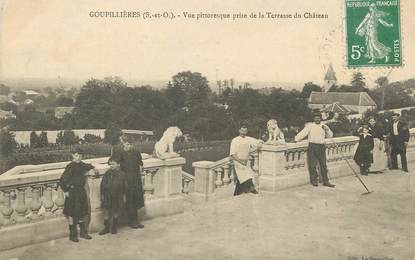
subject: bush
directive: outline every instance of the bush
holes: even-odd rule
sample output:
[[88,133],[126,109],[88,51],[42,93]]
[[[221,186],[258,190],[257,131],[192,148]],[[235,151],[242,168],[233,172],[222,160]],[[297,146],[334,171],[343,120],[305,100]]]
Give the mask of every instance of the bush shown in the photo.
[[39,144],[39,137],[36,133],[35,131],[32,131],[30,135],[30,147],[32,148],[36,148],[40,147]]
[[83,139],[83,143],[89,144],[94,143],[98,143],[102,142],[102,138],[100,136],[92,134],[85,134],[84,138]]
[[47,133],[43,131],[42,131],[39,137],[39,144],[38,142],[39,147],[46,147],[48,146],[48,142]]
[[79,144],[79,137],[75,135],[74,131],[70,130],[65,130],[62,132],[61,130],[58,134],[56,141],[57,144],[70,145]]
[[17,146],[17,144],[14,138],[14,135],[7,130],[6,129],[2,129],[1,131],[0,129],[0,153],[1,157],[7,157],[11,154],[13,153]]
[[119,143],[119,138],[122,134],[122,133],[121,129],[118,126],[112,125],[112,126],[106,129],[104,133],[104,142],[108,144],[115,145]]

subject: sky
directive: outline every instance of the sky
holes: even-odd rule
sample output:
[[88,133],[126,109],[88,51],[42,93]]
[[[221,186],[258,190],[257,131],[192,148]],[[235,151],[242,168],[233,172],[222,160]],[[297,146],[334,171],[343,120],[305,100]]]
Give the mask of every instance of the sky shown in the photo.
[[[5,78],[56,78],[87,79],[93,77],[119,76],[126,80],[156,81],[169,79],[178,72],[188,70],[200,72],[211,81],[233,78],[240,82],[255,82],[259,81],[301,83],[312,81],[321,85],[328,64],[332,63],[340,84],[349,82],[351,75],[356,69],[345,69],[344,0],[252,0],[248,1],[224,0],[201,1],[191,0],[172,1],[168,0],[121,0],[117,1],[99,0],[82,1],[78,0],[0,0],[0,77]],[[92,11],[125,11],[153,12],[171,11],[179,15],[184,12],[199,13],[249,13],[254,12],[295,13],[313,12],[328,15],[328,19],[285,19],[205,20],[200,21],[185,18],[153,20],[112,18],[91,18],[88,14]],[[402,80],[415,77],[415,1],[401,0],[404,67],[391,69],[360,69],[366,77],[369,85],[379,76],[389,75],[391,81]]]

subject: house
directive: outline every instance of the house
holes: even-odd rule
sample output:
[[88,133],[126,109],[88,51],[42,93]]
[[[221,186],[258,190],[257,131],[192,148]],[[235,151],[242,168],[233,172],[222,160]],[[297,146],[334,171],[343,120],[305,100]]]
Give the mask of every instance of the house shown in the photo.
[[31,98],[39,96],[40,94],[39,92],[32,90],[25,90],[24,92],[27,97]]
[[362,114],[369,110],[376,109],[377,105],[369,95],[365,92],[312,92],[309,98],[308,103],[309,108],[314,109],[318,109],[322,110],[327,108],[331,106],[332,108],[337,110],[346,112],[346,110],[356,113]]
[[56,118],[61,119],[65,116],[64,115],[68,114],[72,114],[74,109],[75,108],[71,106],[69,107],[55,107],[54,110],[54,115]]
[[0,119],[3,119],[16,118],[16,117],[13,112],[9,111],[0,110]]
[[321,110],[322,114],[322,119],[325,120],[331,116],[329,115],[337,115],[335,116],[342,115],[348,115],[354,112],[351,111],[342,105],[338,102],[335,102],[331,104],[323,107]]
[[34,101],[31,99],[25,99],[23,103],[25,105],[29,105],[34,104]]

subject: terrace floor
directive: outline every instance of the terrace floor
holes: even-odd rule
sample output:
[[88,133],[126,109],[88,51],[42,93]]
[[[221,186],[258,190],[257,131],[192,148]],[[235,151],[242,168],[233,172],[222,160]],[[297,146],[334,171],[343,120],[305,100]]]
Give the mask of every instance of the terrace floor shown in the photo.
[[144,230],[134,230],[127,228],[121,228],[118,234],[101,236],[93,233],[93,239],[89,241],[82,240],[78,243],[72,243],[66,238],[6,251],[0,253],[0,259],[38,260],[53,259],[240,259],[363,259],[403,259],[415,259],[415,172],[407,174],[396,170],[364,177],[365,182],[374,192],[368,195],[362,196],[364,189],[355,177],[345,177],[334,180],[336,188],[304,186],[272,194],[246,195],[221,200],[188,208],[184,214],[146,221]]

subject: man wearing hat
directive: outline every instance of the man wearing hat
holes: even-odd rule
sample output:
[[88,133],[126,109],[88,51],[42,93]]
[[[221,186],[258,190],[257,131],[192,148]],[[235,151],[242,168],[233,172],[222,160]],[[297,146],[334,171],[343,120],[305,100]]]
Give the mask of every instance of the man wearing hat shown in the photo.
[[397,160],[397,155],[399,154],[401,158],[402,167],[403,171],[408,172],[406,153],[406,149],[408,144],[410,134],[409,133],[408,125],[400,121],[400,116],[397,112],[392,115],[392,123],[388,130],[390,136],[391,154],[391,169],[398,169]]
[[318,111],[313,114],[313,123],[308,123],[301,132],[298,133],[295,137],[295,141],[298,142],[307,137],[309,142],[307,152],[308,168],[310,176],[310,181],[313,186],[318,186],[318,175],[316,167],[318,163],[320,166],[321,174],[323,181],[323,185],[332,188],[336,186],[332,184],[328,180],[327,170],[325,146],[325,138],[331,138],[333,134],[329,127],[321,123],[321,115]]

